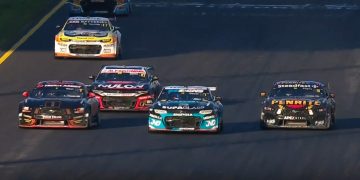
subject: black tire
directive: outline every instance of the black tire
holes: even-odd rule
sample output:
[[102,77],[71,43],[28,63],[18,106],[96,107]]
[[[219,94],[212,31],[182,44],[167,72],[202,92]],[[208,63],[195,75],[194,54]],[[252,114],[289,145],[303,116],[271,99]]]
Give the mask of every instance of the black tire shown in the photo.
[[217,130],[216,133],[219,134],[223,131],[223,122],[221,119]]
[[93,118],[91,115],[91,111],[89,110],[85,112],[89,114],[89,115],[87,123],[87,125],[86,129],[91,129],[92,128],[92,124]]
[[259,125],[260,129],[265,130],[269,129],[268,128],[265,123],[261,120],[260,121]]
[[336,123],[336,119],[334,113],[332,113],[332,117],[331,124],[332,128],[335,128]]
[[325,119],[325,123],[326,123],[324,128],[322,129],[327,130],[328,130],[332,129],[333,125],[332,114],[331,113],[327,113]]
[[147,127],[147,130],[149,134],[153,134],[157,133],[157,131],[153,131],[149,129],[151,128]]
[[99,116],[99,113],[97,113],[93,118],[93,119],[96,124],[92,127],[99,128],[101,125],[101,120]]

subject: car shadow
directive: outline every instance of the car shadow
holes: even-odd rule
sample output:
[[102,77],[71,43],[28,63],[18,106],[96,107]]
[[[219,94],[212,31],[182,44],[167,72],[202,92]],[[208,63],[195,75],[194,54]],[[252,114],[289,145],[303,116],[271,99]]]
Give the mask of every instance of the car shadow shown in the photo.
[[126,112],[125,114],[130,114],[129,116],[123,115],[122,116],[124,117],[108,118],[101,118],[102,121],[100,129],[111,129],[118,128],[135,127],[144,126],[144,128],[146,128],[148,120],[146,114],[133,113],[131,114]]

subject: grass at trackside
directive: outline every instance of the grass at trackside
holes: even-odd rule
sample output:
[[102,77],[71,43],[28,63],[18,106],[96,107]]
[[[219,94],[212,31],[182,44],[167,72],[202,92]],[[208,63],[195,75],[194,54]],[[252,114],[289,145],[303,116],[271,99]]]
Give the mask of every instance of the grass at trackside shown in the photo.
[[54,3],[54,0],[0,0],[0,51],[4,51],[10,47],[14,43],[37,21],[41,18],[41,16],[51,9]]

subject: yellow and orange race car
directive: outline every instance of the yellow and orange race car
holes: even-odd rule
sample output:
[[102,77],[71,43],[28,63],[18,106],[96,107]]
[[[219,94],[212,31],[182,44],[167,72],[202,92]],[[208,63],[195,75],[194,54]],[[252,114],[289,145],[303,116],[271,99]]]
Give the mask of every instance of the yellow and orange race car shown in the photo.
[[[117,59],[122,53],[121,38],[121,34],[118,27],[113,26],[108,18],[98,17],[70,17],[60,31],[55,37],[55,41],[54,54],[55,58],[106,58]],[[59,25],[58,28],[62,28]]]

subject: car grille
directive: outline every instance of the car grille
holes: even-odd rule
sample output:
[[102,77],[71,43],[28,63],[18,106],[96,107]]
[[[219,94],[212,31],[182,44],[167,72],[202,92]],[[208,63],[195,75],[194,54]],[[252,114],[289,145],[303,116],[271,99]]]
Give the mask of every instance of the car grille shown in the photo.
[[[71,119],[71,113],[70,109],[51,108],[46,107],[44,108],[36,108],[34,112],[34,116],[36,120],[37,118],[37,125],[51,125],[49,126],[56,125],[66,125],[68,119]],[[59,118],[48,118],[46,117],[61,117]]]
[[136,97],[103,97],[102,102],[103,100],[103,106],[106,108],[110,108],[108,107],[115,108],[131,109],[135,108],[136,102],[137,101]]
[[79,54],[100,54],[100,53],[102,49],[101,45],[81,45],[73,44],[69,46],[69,49],[70,53]]
[[201,118],[197,117],[179,116],[174,116],[170,117],[166,117],[165,119],[166,125],[168,128],[199,128],[201,120]]
[[67,115],[67,111],[66,109],[54,108],[38,108],[34,111],[34,115],[42,115],[59,116],[63,116]]
[[307,110],[306,109],[302,109],[296,110],[288,108],[285,108],[282,114],[284,115],[288,115],[302,117],[307,117],[309,114]]

